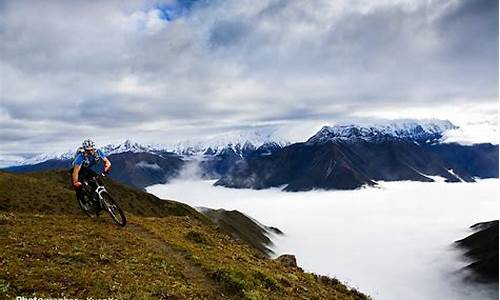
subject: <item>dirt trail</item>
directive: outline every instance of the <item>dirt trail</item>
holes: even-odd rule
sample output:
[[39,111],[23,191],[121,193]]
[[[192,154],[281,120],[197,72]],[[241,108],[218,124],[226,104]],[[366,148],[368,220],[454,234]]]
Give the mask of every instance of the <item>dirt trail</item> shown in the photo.
[[210,299],[235,299],[220,292],[221,288],[213,281],[207,277],[207,273],[198,265],[186,257],[186,253],[181,250],[177,250],[170,245],[169,243],[153,232],[149,230],[143,225],[135,223],[130,223],[125,227],[137,234],[138,237],[143,238],[149,242],[154,244],[164,255],[170,258],[170,260],[176,267],[185,276],[188,283],[199,286],[203,286],[207,288],[206,292],[210,295]]

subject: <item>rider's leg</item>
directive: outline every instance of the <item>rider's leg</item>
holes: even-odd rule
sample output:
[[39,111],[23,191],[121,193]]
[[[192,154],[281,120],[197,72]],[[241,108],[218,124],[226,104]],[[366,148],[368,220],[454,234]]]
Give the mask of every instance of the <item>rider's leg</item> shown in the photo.
[[[91,170],[87,168],[81,168],[79,174],[79,181],[83,183],[82,189],[80,189],[81,197],[84,197],[84,193],[87,192],[89,197],[91,197],[87,199],[94,203],[94,208],[97,215],[98,215],[100,210],[98,201],[96,201],[95,197],[92,196],[97,187],[94,180],[90,180],[93,178],[97,176],[97,174]],[[89,186],[86,185],[88,184]]]
[[76,189],[76,196],[77,200],[82,201],[83,201],[84,194],[83,187],[79,187],[81,188]]
[[80,170],[79,177],[81,176],[82,180],[87,182],[91,186],[92,190],[94,190],[98,187],[97,186],[93,180],[89,180],[98,176],[97,173],[96,173],[90,169],[84,168],[83,168]]
[[96,180],[92,180],[92,179],[97,178],[97,180],[99,179],[98,176],[99,175],[92,170],[87,168],[82,168],[79,174],[79,177],[81,173],[82,178],[89,186],[88,192],[89,191],[96,191],[97,187],[97,185]]
[[[92,172],[86,168],[81,168],[78,175],[78,180],[83,184],[80,188],[76,190],[76,195],[78,200],[83,200],[84,194],[86,189],[88,192],[88,189],[86,188],[86,184],[92,182],[88,179],[91,179],[95,173]],[[92,190],[96,188],[92,186]]]
[[[83,200],[83,187],[81,187],[75,190],[77,200]],[[72,179],[73,169],[72,167],[69,172],[71,182],[72,184]]]

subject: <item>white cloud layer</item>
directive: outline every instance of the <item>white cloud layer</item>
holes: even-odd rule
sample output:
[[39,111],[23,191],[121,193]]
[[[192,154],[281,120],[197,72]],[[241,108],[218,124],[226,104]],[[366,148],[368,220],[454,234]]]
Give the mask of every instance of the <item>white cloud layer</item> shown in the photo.
[[296,254],[299,265],[309,271],[334,276],[367,293],[375,299],[394,300],[448,299],[463,300],[470,299],[481,300],[498,299],[498,285],[489,286],[463,281],[464,272],[460,270],[471,262],[463,257],[463,252],[451,247],[454,241],[468,236],[472,232],[467,228],[472,224],[497,218],[498,179],[490,179],[472,183],[459,183],[385,182],[381,183],[382,188],[369,188],[353,191],[317,191],[293,193],[282,192],[278,189],[254,190],[242,190],[211,186],[211,182],[196,180],[177,180],[170,184],[149,186],[147,190],[164,199],[173,199],[195,206],[215,208],[236,209],[251,216],[264,224],[279,227],[286,235],[282,237],[274,237],[276,254],[291,253]]
[[[434,108],[462,108],[496,104],[498,95],[498,0],[369,1],[283,1],[279,0],[201,1],[112,1],[2,1],[0,9],[1,76],[0,133],[2,155],[67,149],[69,144],[76,144],[85,137],[93,137],[99,142],[116,142],[128,137],[152,143],[241,128],[274,124],[316,124],[359,115],[369,115],[390,109],[402,118],[410,117],[407,107],[422,109],[428,118],[447,114]],[[496,108],[486,111],[487,118],[496,118],[497,112]]]

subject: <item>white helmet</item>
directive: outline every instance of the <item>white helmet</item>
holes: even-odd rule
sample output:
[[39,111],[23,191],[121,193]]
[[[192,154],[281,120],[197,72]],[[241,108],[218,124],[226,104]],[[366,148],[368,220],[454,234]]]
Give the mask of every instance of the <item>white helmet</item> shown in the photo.
[[89,139],[85,139],[87,140],[84,140],[82,144],[82,147],[84,150],[88,150],[95,149],[95,143],[91,140]]

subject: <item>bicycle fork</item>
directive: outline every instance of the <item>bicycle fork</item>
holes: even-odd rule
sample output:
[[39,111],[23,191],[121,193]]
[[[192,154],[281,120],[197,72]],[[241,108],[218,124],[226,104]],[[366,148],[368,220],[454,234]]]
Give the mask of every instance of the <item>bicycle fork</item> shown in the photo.
[[99,185],[96,189],[96,191],[95,191],[98,195],[100,199],[102,199],[102,195],[101,194],[106,191],[105,187],[101,185]]

